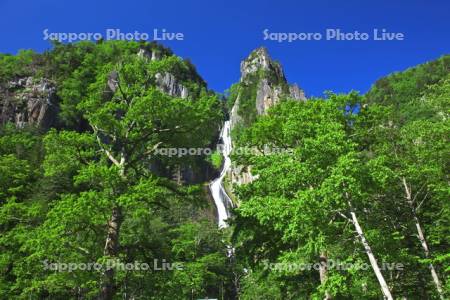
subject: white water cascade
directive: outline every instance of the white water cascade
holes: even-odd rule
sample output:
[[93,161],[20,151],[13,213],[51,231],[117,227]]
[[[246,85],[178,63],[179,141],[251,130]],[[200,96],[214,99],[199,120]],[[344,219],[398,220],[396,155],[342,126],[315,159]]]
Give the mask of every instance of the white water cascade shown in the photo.
[[231,160],[229,156],[231,152],[232,148],[231,137],[230,135],[231,125],[230,121],[225,121],[224,125],[221,131],[220,137],[223,143],[222,149],[222,153],[224,160],[223,167],[220,174],[218,178],[214,179],[209,185],[210,190],[216,206],[217,207],[218,221],[219,228],[224,228],[229,225],[225,222],[230,216],[230,209],[232,208],[233,204],[230,198],[227,194],[223,186],[223,180],[227,172],[231,165]]

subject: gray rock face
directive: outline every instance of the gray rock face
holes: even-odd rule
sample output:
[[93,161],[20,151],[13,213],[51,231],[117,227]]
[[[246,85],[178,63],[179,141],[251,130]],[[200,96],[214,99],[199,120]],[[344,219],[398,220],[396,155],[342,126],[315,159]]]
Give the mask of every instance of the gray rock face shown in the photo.
[[175,76],[169,73],[166,73],[162,74],[158,73],[157,75],[156,73],[156,82],[159,89],[163,92],[171,96],[176,97],[180,97],[184,99],[188,97],[189,93],[187,88],[181,84],[179,82],[175,77]]
[[[172,74],[168,73],[164,73],[164,75],[158,73],[155,77],[157,88],[161,90],[162,92],[174,97],[179,97],[184,99],[188,97],[189,94],[187,88],[180,84],[176,78]],[[119,79],[117,71],[113,71],[108,75],[107,88],[108,91],[113,93],[118,89]]]
[[[178,79],[174,75],[170,73],[163,73],[165,74],[158,73],[155,77],[156,84],[160,91],[174,97],[179,97],[184,99],[188,97],[189,95],[188,89],[180,83]],[[141,48],[137,55],[141,58],[145,60],[149,60],[153,61],[161,59],[161,55],[159,52],[155,51],[150,52],[148,49]],[[116,91],[110,84],[111,78],[111,74],[108,83],[109,87],[112,91]]]
[[152,61],[159,60],[161,59],[161,55],[158,53],[154,51],[153,53],[152,51],[151,59]]
[[[188,89],[178,82],[178,80],[172,74],[168,73],[164,73],[164,75],[159,73],[155,77],[156,85],[158,89],[162,92],[174,97],[179,97],[184,99],[189,96]],[[107,84],[107,91],[113,93],[117,90],[119,82],[118,73],[114,71],[109,74]]]
[[294,99],[299,100],[306,101],[307,99],[303,90],[301,90],[297,84],[293,84],[289,86],[289,93],[291,98]]
[[[284,72],[280,64],[272,60],[268,53],[266,48],[262,47],[253,51],[240,65],[241,77],[240,82],[246,84],[252,83],[257,85],[256,86],[255,104],[258,115],[262,115],[266,113],[268,109],[280,101],[284,97],[302,101],[306,101],[305,93],[299,88],[297,84],[289,85],[285,77]],[[231,111],[232,125],[237,123],[242,117],[237,116],[239,104]]]
[[[294,99],[300,101],[306,101],[305,93],[301,90],[297,84],[289,85],[285,77],[282,67],[276,62],[271,59],[266,49],[262,47],[253,51],[245,60],[241,62],[240,68],[241,74],[240,84],[243,89],[256,85],[255,105],[257,114],[260,115],[266,114],[269,108],[276,104],[284,98]],[[238,165],[232,164],[228,175],[233,183],[240,185],[249,183],[257,178],[251,172],[251,166],[246,167]],[[239,115],[239,108],[242,102],[249,99],[241,99],[242,92],[237,97],[230,113],[231,127],[235,128],[237,124],[241,124],[245,116]],[[247,92],[246,95],[251,94]]]
[[151,57],[151,53],[145,49],[141,48],[141,50],[140,48],[137,55],[141,58],[143,58],[150,59]]
[[280,65],[272,60],[268,53],[266,48],[260,47],[253,51],[248,57],[248,58],[241,62],[240,68],[241,74],[241,82],[247,80],[251,75],[256,73],[262,70],[273,75],[274,75],[274,81],[286,81],[283,70]]
[[137,55],[142,58],[151,60],[152,61],[161,59],[161,55],[155,51],[150,52],[150,51],[146,50],[148,49],[140,48]]
[[279,102],[280,98],[283,94],[282,87],[280,86],[271,84],[268,79],[264,78],[259,82],[256,97],[256,108],[259,115],[265,114],[270,107]]
[[5,87],[0,87],[0,123],[13,122],[17,127],[21,128],[27,125],[34,125],[42,128],[47,129],[55,123],[58,110],[58,106],[55,85],[47,79],[34,79],[31,77],[27,77],[8,82]]
[[118,86],[118,80],[119,80],[117,71],[113,71],[109,74],[107,84],[110,91],[114,92],[117,90]]
[[238,110],[240,103],[240,95],[238,95],[232,108],[230,112],[230,127],[233,128],[238,124],[242,122],[242,118],[243,117],[239,116],[237,109]]
[[257,179],[257,176],[252,175],[251,170],[251,166],[245,167],[241,165],[237,165],[237,166],[232,165],[230,169],[229,174],[226,174],[231,177],[231,181],[233,184],[235,183],[239,185],[251,183],[253,180]]

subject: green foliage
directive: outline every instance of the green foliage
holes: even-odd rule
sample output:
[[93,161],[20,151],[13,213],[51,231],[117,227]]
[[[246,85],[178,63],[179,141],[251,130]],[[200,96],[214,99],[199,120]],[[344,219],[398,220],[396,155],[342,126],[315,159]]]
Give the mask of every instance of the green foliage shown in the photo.
[[175,76],[189,91],[192,98],[196,98],[208,94],[204,80],[200,77],[192,63],[188,60],[184,60],[176,56],[168,49],[154,42],[104,41],[97,44],[85,41],[73,44],[54,43],[52,49],[41,54],[37,54],[30,50],[20,51],[16,56],[0,54],[0,85],[5,84],[10,80],[21,77],[32,76],[36,78],[44,77],[55,83],[60,102],[59,123],[58,127],[62,127],[82,131],[87,129],[87,124],[77,106],[83,98],[87,97],[88,87],[96,81],[98,76],[102,73],[105,65],[118,63],[129,56],[136,56],[140,49],[149,53],[154,53],[158,59],[150,63],[153,76],[158,72],[162,74],[168,72]]
[[[280,77],[276,70],[268,69],[270,70],[260,69],[255,72],[248,74],[242,82],[234,84],[227,93],[229,94],[229,98],[227,104],[228,109],[231,110],[235,102],[239,99],[239,104],[237,113],[243,122],[239,125],[246,127],[250,126],[257,118],[256,99],[257,93],[261,80],[266,80],[273,86],[280,87],[285,96],[289,93],[289,88],[285,81],[284,77]],[[281,66],[277,68],[281,71]],[[274,62],[277,66],[278,63]]]
[[248,126],[256,120],[257,114],[256,106],[255,101],[257,93],[258,82],[256,78],[252,79],[247,82],[240,83],[239,90],[239,100],[238,115],[243,117],[243,126]]
[[[284,101],[270,109],[268,114],[257,119],[251,127],[241,129],[237,142],[239,146],[255,147],[261,149],[274,147],[292,149],[290,153],[263,155],[235,155],[232,161],[252,167],[252,175],[258,178],[250,184],[234,187],[241,205],[236,211],[235,230],[236,250],[243,265],[250,265],[252,273],[243,279],[252,282],[257,275],[257,290],[250,286],[242,292],[258,300],[263,293],[269,293],[273,299],[323,298],[326,292],[336,298],[371,299],[380,295],[379,287],[370,269],[360,270],[351,269],[343,270],[329,269],[326,282],[320,283],[317,270],[285,272],[263,269],[266,262],[287,264],[314,263],[325,253],[328,259],[357,265],[368,262],[349,220],[351,213],[355,213],[362,225],[367,240],[379,262],[401,262],[404,270],[382,270],[396,297],[438,297],[427,265],[432,261],[445,284],[445,267],[448,263],[448,218],[446,214],[448,210],[448,184],[447,180],[449,123],[447,118],[448,82],[443,80],[409,102],[402,104],[407,112],[409,105],[415,105],[417,114],[409,115],[409,119],[398,119],[394,107],[375,104],[364,105],[358,114],[352,114],[353,108],[363,101],[355,92],[348,95],[330,95],[327,100],[311,100],[306,102]],[[427,259],[418,239],[413,211],[421,223],[432,251],[431,257]],[[416,200],[421,199],[421,204],[415,203],[413,209],[408,203],[402,181],[404,177]],[[267,286],[276,286],[280,289],[267,290]]]
[[[136,298],[155,299],[167,298],[186,299],[194,293],[199,296],[206,292],[212,294],[224,293],[228,285],[225,273],[226,257],[221,235],[212,219],[205,219],[205,194],[199,186],[178,186],[171,180],[172,170],[179,168],[197,168],[202,159],[189,157],[172,159],[153,153],[158,147],[205,147],[210,144],[223,117],[220,103],[217,97],[206,91],[206,86],[190,63],[172,55],[170,51],[155,44],[113,42],[103,43],[56,44],[55,48],[39,57],[45,64],[35,76],[46,76],[57,82],[61,105],[61,115],[65,130],[51,129],[44,137],[31,131],[17,130],[9,125],[1,128],[0,145],[0,232],[0,298],[79,298],[96,299],[106,276],[102,270],[55,271],[44,267],[56,263],[70,263],[79,264],[106,263],[110,258],[122,263],[144,262],[153,268],[155,260],[182,264],[187,270],[157,271],[115,270],[113,280],[117,296],[126,294]],[[156,86],[155,74],[170,72],[190,89],[190,99],[180,99],[163,94]],[[120,225],[119,246],[117,252],[105,252],[112,211],[120,209],[123,215]],[[135,55],[140,48],[158,52],[159,60],[148,60]],[[118,75],[118,85],[115,91],[106,89],[109,76],[114,70]],[[191,239],[195,239],[201,238],[201,248],[189,249],[183,246]],[[195,257],[183,255],[182,251],[194,251]]]
[[8,80],[31,75],[33,72],[33,61],[37,55],[31,50],[20,50],[17,55],[0,54],[0,82],[4,82]]
[[382,78],[375,83],[365,97],[365,102],[370,104],[375,103],[383,105],[392,105],[397,111],[397,117],[404,119],[423,114],[422,109],[416,107],[417,103],[421,105],[421,101],[417,101],[420,96],[427,90],[430,85],[436,84],[450,75],[450,56],[446,55],[436,60],[414,67],[402,72],[398,72]]
[[[387,211],[392,224],[403,224],[403,226],[396,225],[395,235],[402,257],[409,265],[408,275],[403,275],[404,285],[398,288],[408,290],[412,285],[422,297],[436,296],[436,286],[429,281],[431,276],[428,270],[428,264],[432,262],[443,282],[449,279],[445,271],[448,262],[445,258],[448,253],[448,227],[449,221],[446,213],[448,209],[448,192],[447,171],[449,163],[448,158],[448,139],[450,128],[447,116],[448,104],[448,78],[428,88],[414,99],[401,105],[399,110],[412,112],[399,119],[397,113],[392,106],[373,104],[362,110],[358,133],[361,143],[365,145],[372,173],[376,181],[379,196],[385,203],[383,208]],[[417,236],[417,223],[421,226],[431,254],[425,253]],[[408,194],[405,184],[408,188],[412,202],[407,201]],[[437,257],[444,258],[440,261]]]
[[[183,171],[201,174],[208,163],[219,169],[223,161],[222,155],[216,151],[209,157],[169,157],[155,151],[162,148],[210,148],[223,118],[223,104],[206,86],[190,61],[179,58],[169,50],[155,43],[103,42],[96,43],[56,44],[43,55],[24,50],[15,56],[0,54],[0,84],[25,76],[48,78],[57,85],[60,108],[60,124],[44,134],[33,128],[18,129],[9,124],[0,127],[0,299],[97,299],[102,288],[109,279],[114,287],[115,299],[193,299],[209,297],[225,299],[323,299],[328,294],[334,299],[377,299],[382,297],[378,282],[371,267],[356,268],[369,262],[360,236],[355,233],[355,215],[378,263],[402,263],[403,269],[381,269],[395,298],[420,299],[439,299],[429,268],[432,263],[443,286],[443,299],[449,295],[450,191],[448,184],[450,123],[449,118],[450,85],[448,56],[379,80],[365,97],[353,92],[345,95],[328,94],[327,99],[312,99],[306,102],[283,99],[263,116],[257,116],[255,104],[258,83],[263,77],[287,93],[287,87],[276,72],[259,70],[228,90],[228,111],[239,98],[239,116],[245,121],[234,128],[233,146],[259,149],[261,154],[243,153],[233,155],[234,162],[250,169],[254,179],[251,183],[226,188],[240,206],[235,211],[229,231],[217,228],[203,185],[187,185],[173,178]],[[115,268],[113,274],[97,270],[56,271],[44,267],[53,263],[104,264],[111,260],[122,263],[144,262],[152,268],[146,271]],[[187,100],[162,93],[156,82],[156,74],[172,73],[190,92]],[[315,264],[324,260],[352,265],[345,269],[329,268],[321,281],[318,269],[271,268],[270,265]],[[182,267],[166,271],[154,270],[155,261],[161,266],[162,261]],[[140,49],[155,53],[156,60],[136,56]],[[417,237],[419,226],[423,231],[428,252]],[[290,150],[265,154],[266,148]],[[117,247],[105,247],[116,236]],[[235,254],[227,256],[231,242]],[[108,82],[112,75],[117,75],[115,83]]]
[[220,169],[223,163],[223,157],[221,153],[217,151],[214,151],[209,158],[210,161],[214,168],[219,169]]
[[233,83],[229,89],[225,91],[226,99],[227,99],[226,104],[226,106],[227,110],[231,112],[232,108],[236,101],[239,94],[239,84],[237,83],[234,84]]

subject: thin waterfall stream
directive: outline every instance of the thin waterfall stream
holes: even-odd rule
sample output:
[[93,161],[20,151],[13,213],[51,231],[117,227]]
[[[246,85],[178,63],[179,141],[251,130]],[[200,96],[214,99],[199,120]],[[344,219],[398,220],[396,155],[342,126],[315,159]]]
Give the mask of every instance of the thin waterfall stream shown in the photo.
[[227,194],[223,185],[223,181],[225,176],[231,165],[231,160],[229,156],[232,150],[232,146],[230,133],[231,129],[231,124],[229,120],[224,122],[224,125],[222,129],[220,134],[220,138],[223,144],[222,148],[222,152],[224,159],[223,167],[220,174],[218,178],[214,179],[209,185],[210,190],[217,209],[218,220],[218,224],[219,228],[225,228],[229,226],[226,221],[230,216],[230,209],[234,206],[230,198]]

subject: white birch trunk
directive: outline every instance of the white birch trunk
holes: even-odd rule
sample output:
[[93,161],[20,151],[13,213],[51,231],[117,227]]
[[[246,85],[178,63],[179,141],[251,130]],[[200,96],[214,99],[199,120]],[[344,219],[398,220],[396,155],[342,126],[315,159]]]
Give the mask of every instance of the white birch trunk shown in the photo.
[[[425,257],[428,258],[430,257],[430,253],[428,245],[425,238],[424,232],[422,228],[419,220],[417,216],[412,197],[410,188],[407,183],[405,178],[403,176],[402,181],[405,190],[406,198],[411,210],[412,210],[413,217],[417,231],[417,236],[419,240],[424,251]],[[430,262],[429,267],[432,278],[438,292],[440,299],[444,300],[442,285],[436,271],[434,265]]]
[[377,261],[367,240],[366,239],[362,229],[359,223],[355,213],[353,211],[350,213],[352,218],[353,224],[364,247],[365,251],[368,256],[373,270],[378,280],[385,299],[393,300],[391,293],[378,265]]

